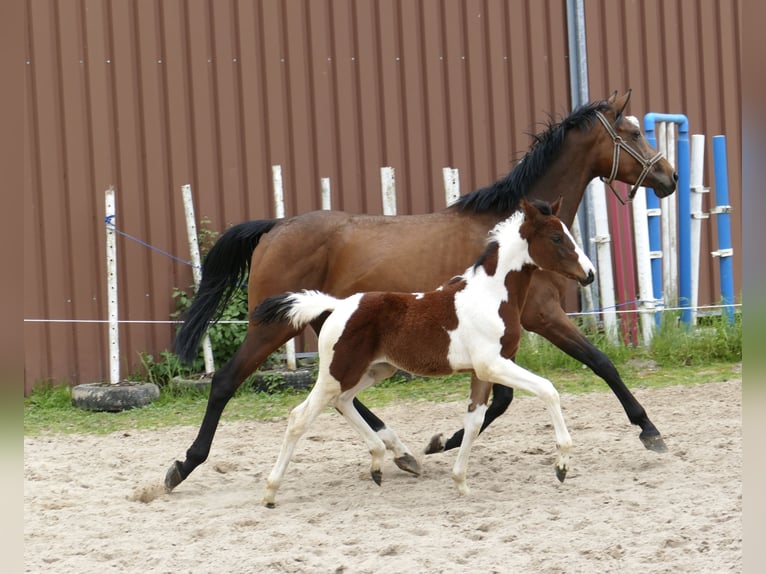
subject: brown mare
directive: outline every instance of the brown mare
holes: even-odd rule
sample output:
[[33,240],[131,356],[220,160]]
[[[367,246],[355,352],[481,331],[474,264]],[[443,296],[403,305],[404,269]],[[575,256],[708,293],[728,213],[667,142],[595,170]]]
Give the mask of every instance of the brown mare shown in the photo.
[[[469,193],[445,209],[431,214],[394,216],[353,215],[335,211],[312,212],[282,220],[261,220],[242,223],[224,232],[205,259],[201,284],[174,343],[180,359],[189,362],[196,356],[203,334],[249,271],[248,297],[251,310],[267,296],[304,289],[320,290],[338,297],[366,291],[382,290],[406,292],[425,292],[465,269],[483,251],[489,229],[515,211],[524,196],[552,201],[561,194],[565,201],[559,217],[570,227],[588,182],[597,176],[635,184],[631,196],[642,182],[662,197],[674,192],[678,176],[668,162],[658,156],[629,116],[623,114],[631,92],[583,106],[535,137],[530,150],[508,175],[488,187]],[[641,426],[640,438],[646,447],[660,452],[665,449],[663,439],[606,355],[590,343],[566,315],[561,305],[566,279],[540,269],[533,274],[532,285],[521,319],[525,329],[538,333],[602,377],[618,397],[631,423]],[[269,355],[301,331],[288,322],[258,325],[251,320],[244,340],[231,360],[215,373],[202,425],[183,462],[175,461],[166,474],[165,487],[171,491],[207,458],[222,412],[238,387]],[[420,466],[393,432],[356,398],[354,407],[395,453],[395,461],[404,469],[418,474]],[[506,410],[513,397],[512,389],[497,384],[482,429]],[[431,452],[460,446],[462,429],[446,442],[432,441]],[[311,322],[318,333],[323,320]]]
[[539,267],[587,285],[594,280],[595,269],[557,216],[561,203],[520,200],[520,210],[496,225],[490,232],[487,249],[464,273],[436,290],[424,293],[367,292],[341,299],[313,290],[267,297],[251,314],[259,325],[288,321],[299,330],[323,316],[323,325],[319,337],[319,378],[306,399],[291,412],[279,457],[268,478],[263,503],[274,508],[274,500],[298,440],[328,404],[332,404],[367,443],[372,456],[371,477],[380,486],[386,446],[382,439],[370,428],[353,405],[355,394],[400,370],[431,377],[469,370],[476,374],[465,419],[465,434],[451,474],[461,494],[467,494],[466,473],[471,447],[484,420],[490,388],[488,382],[526,390],[541,398],[548,408],[552,421],[558,454],[555,466],[558,479],[563,482],[567,473],[572,442],[562,414],[559,396],[551,382],[522,368],[512,360],[518,350],[521,337],[521,314],[534,270]]

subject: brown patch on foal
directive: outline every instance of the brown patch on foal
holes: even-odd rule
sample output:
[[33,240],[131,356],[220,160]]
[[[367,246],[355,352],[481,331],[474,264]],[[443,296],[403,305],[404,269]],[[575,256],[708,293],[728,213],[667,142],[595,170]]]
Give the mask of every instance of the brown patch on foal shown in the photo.
[[[414,294],[373,292],[365,294],[361,299],[357,311],[351,316],[335,346],[330,372],[340,383],[343,391],[350,389],[357,383],[372,362],[379,359],[387,359],[402,369],[424,375],[441,375],[453,373],[447,358],[450,341],[448,332],[457,328],[458,322],[454,307],[454,293],[466,283],[460,282],[444,290],[429,292],[428,297],[418,298]],[[423,341],[428,341],[428,346],[423,348]]]

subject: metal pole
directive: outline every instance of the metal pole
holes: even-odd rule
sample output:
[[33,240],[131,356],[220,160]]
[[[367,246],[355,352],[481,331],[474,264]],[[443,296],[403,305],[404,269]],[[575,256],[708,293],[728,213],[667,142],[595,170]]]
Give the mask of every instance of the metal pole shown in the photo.
[[106,221],[113,225],[106,225],[106,254],[107,276],[108,333],[109,351],[110,381],[113,385],[120,381],[119,347],[118,298],[117,255],[116,235],[114,230],[115,210],[115,188],[111,186],[105,191],[105,211]]

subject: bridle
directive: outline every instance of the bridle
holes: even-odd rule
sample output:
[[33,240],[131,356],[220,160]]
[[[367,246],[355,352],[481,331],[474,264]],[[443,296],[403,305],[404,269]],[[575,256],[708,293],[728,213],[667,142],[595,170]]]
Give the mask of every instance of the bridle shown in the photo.
[[[595,111],[596,115],[612,139],[614,144],[613,160],[611,173],[608,179],[601,178],[623,205],[631,201],[654,165],[662,157],[662,153],[658,152],[655,156],[647,160],[627,144],[622,137],[618,135],[612,126],[601,112]],[[638,178],[630,191],[627,199],[623,199],[615,189],[612,183],[617,176],[619,164],[620,149],[623,149],[635,159],[643,168]]]

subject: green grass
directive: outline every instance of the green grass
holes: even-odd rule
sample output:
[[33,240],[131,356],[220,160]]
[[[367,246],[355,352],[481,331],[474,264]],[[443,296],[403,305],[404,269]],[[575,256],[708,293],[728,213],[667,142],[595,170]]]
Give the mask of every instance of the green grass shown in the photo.
[[[636,348],[612,344],[600,333],[588,337],[613,360],[628,388],[645,388],[728,380],[741,377],[741,322],[739,317],[733,326],[716,317],[703,319],[697,329],[687,330],[678,324],[677,318],[669,316],[658,331],[650,349]],[[65,385],[40,385],[24,400],[24,435],[83,433],[102,433],[183,425],[199,426],[205,411],[206,397],[198,391],[176,389],[160,380],[156,380],[162,389],[160,398],[143,408],[115,413],[91,412],[72,406],[70,389]],[[526,334],[517,357],[519,364],[553,381],[561,393],[610,392],[606,384],[591,371],[538,336]],[[407,379],[395,376],[361,393],[360,398],[372,409],[396,402],[426,401],[435,402],[467,400],[470,376],[462,374],[434,379]],[[228,404],[223,416],[223,420],[266,420],[283,417],[307,395],[305,391],[286,390],[272,393],[255,392],[244,384]]]

